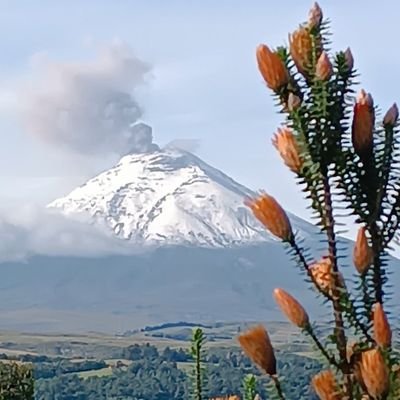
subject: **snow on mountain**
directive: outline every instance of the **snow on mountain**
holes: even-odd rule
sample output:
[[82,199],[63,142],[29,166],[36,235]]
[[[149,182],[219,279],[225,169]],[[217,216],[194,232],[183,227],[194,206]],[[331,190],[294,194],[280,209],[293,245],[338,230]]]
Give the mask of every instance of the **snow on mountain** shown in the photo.
[[[222,247],[255,243],[273,239],[255,219],[243,203],[244,199],[254,193],[192,154],[181,150],[169,148],[150,153],[132,154],[124,156],[116,166],[100,174],[74,190],[67,196],[54,201],[48,206],[60,210],[67,215],[90,215],[93,220],[106,225],[119,237],[146,244],[166,244],[170,245],[185,244],[210,247]],[[294,225],[299,224],[306,226],[301,220],[295,218]]]

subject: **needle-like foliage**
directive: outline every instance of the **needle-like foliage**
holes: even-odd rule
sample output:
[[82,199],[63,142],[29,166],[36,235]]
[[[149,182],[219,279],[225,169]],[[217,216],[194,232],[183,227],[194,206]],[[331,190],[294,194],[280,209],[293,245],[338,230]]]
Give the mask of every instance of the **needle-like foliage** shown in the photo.
[[[395,103],[381,119],[371,94],[362,89],[357,96],[353,90],[358,76],[350,48],[333,54],[330,48],[329,22],[324,18],[321,8],[315,3],[306,22],[301,24],[289,37],[289,47],[282,46],[274,50],[266,45],[257,47],[257,63],[266,85],[275,97],[279,111],[285,118],[283,126],[279,127],[272,141],[286,166],[293,172],[313,211],[317,224],[325,238],[325,254],[323,258],[313,260],[304,244],[299,242],[286,213],[273,197],[264,193],[253,199],[247,199],[246,203],[264,226],[287,246],[300,271],[330,306],[332,311],[332,333],[327,339],[319,338],[314,324],[298,301],[282,289],[275,289],[275,299],[287,318],[310,337],[326,361],[328,368],[314,377],[312,385],[320,399],[399,399],[399,360],[391,344],[391,328],[385,313],[388,294],[387,252],[392,241],[398,238],[400,215],[400,137],[398,125],[399,112]],[[338,228],[344,222],[338,220],[338,211],[343,211],[358,224],[358,233],[353,251],[354,272],[357,282],[351,293],[341,272],[343,258],[338,238]],[[257,349],[265,349],[251,329],[239,339],[256,364],[262,358]],[[285,398],[278,371],[267,371],[280,399]],[[258,331],[269,337],[259,326]],[[274,354],[270,348],[267,354]]]

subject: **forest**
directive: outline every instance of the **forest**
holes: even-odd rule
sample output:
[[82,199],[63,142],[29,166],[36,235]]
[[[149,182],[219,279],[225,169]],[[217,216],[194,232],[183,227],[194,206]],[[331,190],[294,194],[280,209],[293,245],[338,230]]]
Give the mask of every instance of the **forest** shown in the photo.
[[[70,360],[60,357],[32,356],[26,355],[15,357],[0,356],[3,360],[0,375],[5,377],[5,371],[14,365],[14,372],[18,370],[32,368],[34,381],[35,400],[101,400],[105,399],[132,400],[182,400],[190,398],[193,363],[193,358],[187,349],[167,347],[161,350],[154,345],[148,343],[141,345],[136,344],[122,349],[115,357],[120,360],[110,369],[106,360]],[[208,398],[235,394],[245,398],[244,380],[252,374],[257,382],[256,391],[264,400],[269,398],[267,381],[238,348],[226,348],[219,347],[208,349],[204,354],[203,364],[205,368],[204,394]],[[310,378],[321,366],[320,362],[304,355],[300,355],[284,351],[279,356],[279,369],[284,372],[288,378],[284,383],[286,392],[297,399],[316,399],[310,389]],[[31,398],[25,388],[14,400],[26,400]],[[91,373],[85,376],[86,371]],[[22,381],[21,377],[16,378]]]

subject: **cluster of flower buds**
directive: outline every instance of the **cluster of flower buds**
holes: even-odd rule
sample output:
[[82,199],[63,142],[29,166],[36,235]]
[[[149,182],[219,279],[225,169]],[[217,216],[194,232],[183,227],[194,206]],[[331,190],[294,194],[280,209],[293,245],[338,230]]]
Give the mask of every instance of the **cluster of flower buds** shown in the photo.
[[[342,79],[354,76],[354,59],[350,48],[339,54],[334,67],[330,57],[324,49],[322,36],[324,32],[323,15],[321,8],[316,2],[309,12],[308,21],[289,35],[289,52],[298,74],[293,75],[290,60],[286,60],[286,53],[272,50],[264,44],[259,46],[256,51],[258,67],[267,86],[278,95],[284,111],[290,114],[289,120],[293,121],[293,129],[287,126],[279,128],[271,141],[286,166],[299,177],[306,178],[309,158],[314,159],[307,152],[306,144],[300,141],[303,136],[296,132],[296,119],[308,114],[308,93],[300,83],[313,84],[317,88],[335,88],[334,73]],[[392,331],[382,304],[378,302],[373,307],[371,318],[373,332],[372,348],[360,349],[356,343],[347,354],[347,359],[336,365],[348,366],[364,393],[362,398],[386,398],[390,384],[390,373],[385,357],[392,344]],[[375,117],[374,103],[371,95],[364,90],[360,90],[354,105],[351,129],[352,147],[365,167],[372,158],[374,145]],[[276,200],[268,194],[264,193],[245,202],[256,218],[275,236],[283,241],[294,244],[294,235],[288,216]],[[267,331],[260,325],[240,335],[239,342],[245,353],[268,375],[276,376],[276,359]],[[345,282],[341,273],[333,269],[332,257],[323,257],[308,267],[308,273],[319,290],[340,305],[339,293],[345,288]],[[276,288],[272,295],[282,312],[293,325],[312,333],[308,314],[298,300],[281,288]],[[314,376],[312,382],[313,390],[321,400],[337,400],[345,398],[348,393],[345,384],[342,388],[333,370],[325,370]],[[365,277],[374,261],[375,254],[371,246],[367,226],[359,229],[353,251],[353,263],[360,276]],[[386,113],[383,119],[383,128],[387,131],[398,125],[399,111],[395,102]],[[342,349],[349,344],[345,336]],[[343,375],[350,373],[342,368]],[[340,357],[344,355],[338,346]]]

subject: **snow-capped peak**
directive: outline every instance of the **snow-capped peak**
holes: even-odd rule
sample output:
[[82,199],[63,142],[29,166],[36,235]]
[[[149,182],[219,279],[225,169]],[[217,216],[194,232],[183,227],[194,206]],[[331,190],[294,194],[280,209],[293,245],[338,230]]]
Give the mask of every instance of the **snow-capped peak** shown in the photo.
[[126,155],[112,168],[100,174],[74,190],[70,194],[51,203],[48,207],[57,208],[67,215],[86,214],[96,221],[105,224],[119,237],[132,240],[138,243],[171,245],[176,244],[191,244],[199,246],[227,246],[254,243],[272,239],[262,226],[257,222],[243,203],[244,198],[253,194],[250,190],[239,184],[223,173],[207,164],[191,153],[170,148],[150,153]]

